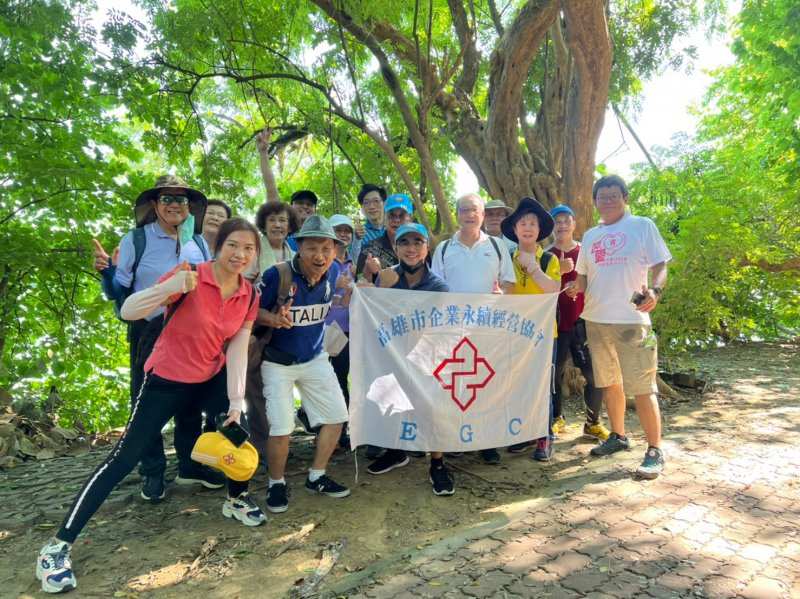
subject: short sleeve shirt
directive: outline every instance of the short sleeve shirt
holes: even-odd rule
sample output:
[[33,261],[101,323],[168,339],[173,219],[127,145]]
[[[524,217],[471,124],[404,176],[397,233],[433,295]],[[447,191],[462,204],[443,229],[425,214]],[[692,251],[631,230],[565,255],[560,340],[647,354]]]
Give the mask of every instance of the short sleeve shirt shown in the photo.
[[[251,326],[257,315],[259,300],[250,282],[243,277],[239,276],[239,286],[232,296],[223,300],[220,287],[213,274],[213,262],[206,262],[197,267],[198,280],[196,289],[190,292],[177,308],[159,337],[144,367],[145,372],[151,371],[159,377],[176,382],[195,383],[207,381],[220,371],[225,363],[224,344],[229,340],[245,325]],[[160,278],[164,281],[174,274],[177,267]]]
[[381,269],[396,266],[399,262],[388,236],[384,231],[384,234],[366,243],[362,244],[357,263],[357,275],[362,274],[365,262],[369,254],[378,259]]
[[[481,231],[478,241],[470,247],[462,244],[457,233],[448,241],[440,243],[435,250],[431,268],[434,273],[446,282],[451,291],[461,293],[492,293],[496,283],[500,284],[506,282],[514,283],[516,279],[510,255],[505,243],[495,238],[494,242],[487,234]],[[443,249],[447,245],[446,253]]]
[[671,260],[671,255],[664,241],[652,220],[626,213],[621,219],[609,225],[602,224],[591,229],[584,234],[576,266],[577,273],[587,277],[586,299],[582,317],[588,321],[613,324],[650,324],[649,313],[637,311],[631,300],[632,294],[647,285],[648,269],[657,264]]
[[420,291],[445,292],[449,291],[448,285],[439,277],[433,273],[425,266],[425,273],[419,283],[414,287],[410,287],[407,280],[404,272],[398,267],[394,267],[395,272],[399,275],[398,281],[390,288],[397,289]]
[[[297,257],[291,262],[292,270],[292,287],[290,295],[293,301],[289,313],[293,326],[288,329],[274,329],[268,345],[282,352],[292,355],[298,363],[304,363],[313,359],[322,352],[324,324],[330,309],[339,269],[332,266],[315,285],[311,285],[301,272]],[[277,267],[272,266],[262,276],[260,308],[271,311],[277,303],[280,280],[280,276]]]
[[[570,331],[574,327],[575,323],[582,313],[584,305],[584,293],[579,293],[574,299],[563,293],[561,293],[558,300],[559,320],[558,327],[560,331]],[[577,263],[580,247],[579,242],[576,246],[567,252],[561,250],[554,246],[547,250],[553,253],[558,259],[571,258],[576,265]],[[562,290],[571,282],[577,279],[577,272],[574,267],[571,272],[562,273],[561,278],[561,288]]]
[[[154,286],[161,277],[185,261],[191,264],[200,264],[206,260],[205,255],[209,255],[207,245],[205,246],[206,254],[197,244],[194,238],[184,244],[179,244],[177,240],[166,234],[156,221],[144,226],[145,236],[145,248],[137,267],[134,281],[133,270],[135,255],[132,230],[121,239],[119,257],[114,279],[123,287],[130,288],[133,281],[132,293]],[[159,308],[145,318],[149,320],[163,313],[163,308]],[[201,238],[201,243],[206,244],[205,240]]]
[[[519,261],[519,250],[515,250],[513,257],[513,261],[516,277],[516,281],[514,289],[514,294],[540,294],[544,293],[541,287],[536,282],[522,267]],[[557,281],[561,280],[559,260],[553,255],[549,260],[545,273],[552,280]],[[540,261],[544,252],[543,247],[537,246],[536,259]]]

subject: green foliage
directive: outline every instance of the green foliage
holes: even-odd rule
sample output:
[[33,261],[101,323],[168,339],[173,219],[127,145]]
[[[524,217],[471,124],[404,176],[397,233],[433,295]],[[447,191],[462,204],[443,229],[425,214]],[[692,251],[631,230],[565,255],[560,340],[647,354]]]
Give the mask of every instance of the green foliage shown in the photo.
[[660,158],[670,166],[657,173],[643,167],[631,191],[638,211],[650,213],[668,233],[675,257],[665,300],[654,319],[675,350],[692,343],[754,337],[769,338],[796,336],[800,330],[800,272],[796,261],[800,253],[800,226],[796,217],[800,202],[800,168],[798,164],[800,100],[795,83],[800,76],[800,32],[794,25],[800,16],[796,1],[772,2],[746,2],[738,19],[734,48],[736,63],[720,71],[705,103],[712,107],[705,112],[696,141],[679,140],[674,149]]

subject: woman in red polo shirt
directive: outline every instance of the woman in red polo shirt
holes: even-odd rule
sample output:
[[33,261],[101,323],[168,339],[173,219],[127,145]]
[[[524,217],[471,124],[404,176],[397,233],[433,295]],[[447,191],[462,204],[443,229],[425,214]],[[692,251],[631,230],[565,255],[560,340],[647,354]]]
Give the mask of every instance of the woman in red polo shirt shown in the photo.
[[[203,409],[209,414],[228,413],[226,424],[239,421],[243,405],[248,339],[259,305],[258,297],[250,282],[241,275],[259,253],[259,235],[254,226],[243,219],[231,219],[222,224],[218,232],[215,249],[216,261],[199,264],[194,272],[186,263],[167,274],[154,286],[131,295],[122,307],[121,316],[128,320],[136,320],[161,305],[169,305],[185,294],[184,299],[174,309],[145,365],[145,379],[132,408],[126,429],[115,447],[82,487],[56,535],[40,550],[36,571],[44,592],[56,593],[70,590],[76,586],[69,553],[72,544],[89,519],[103,503],[112,490],[136,465],[145,446],[175,414],[181,411]],[[228,497],[223,506],[223,514],[251,527],[265,522],[264,514],[247,493],[248,483],[228,480]]]

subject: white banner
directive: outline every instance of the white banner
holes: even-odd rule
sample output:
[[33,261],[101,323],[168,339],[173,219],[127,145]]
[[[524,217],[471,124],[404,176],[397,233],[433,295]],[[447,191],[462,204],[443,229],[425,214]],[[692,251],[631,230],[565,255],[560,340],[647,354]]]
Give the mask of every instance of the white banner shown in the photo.
[[350,436],[352,448],[366,444],[382,447],[424,451],[466,451],[502,447],[547,435],[557,294],[525,295],[458,294],[374,288],[356,288],[350,303],[350,349],[351,375],[350,408]]

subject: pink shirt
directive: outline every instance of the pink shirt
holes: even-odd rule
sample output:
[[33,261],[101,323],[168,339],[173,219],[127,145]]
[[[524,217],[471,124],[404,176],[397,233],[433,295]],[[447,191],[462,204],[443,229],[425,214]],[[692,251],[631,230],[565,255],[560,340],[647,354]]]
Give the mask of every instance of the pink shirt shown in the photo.
[[[212,261],[197,265],[198,280],[196,289],[188,293],[159,337],[144,367],[145,372],[152,372],[159,377],[176,382],[195,383],[207,381],[220,371],[225,363],[224,344],[230,339],[247,323],[252,324],[257,315],[259,303],[258,292],[254,297],[252,284],[241,275],[239,289],[226,300],[222,299],[221,290],[214,277]],[[177,267],[158,280],[163,282],[175,273]]]

